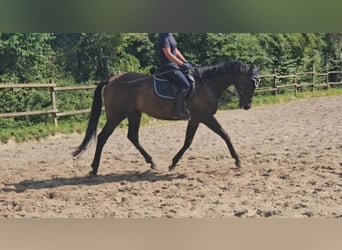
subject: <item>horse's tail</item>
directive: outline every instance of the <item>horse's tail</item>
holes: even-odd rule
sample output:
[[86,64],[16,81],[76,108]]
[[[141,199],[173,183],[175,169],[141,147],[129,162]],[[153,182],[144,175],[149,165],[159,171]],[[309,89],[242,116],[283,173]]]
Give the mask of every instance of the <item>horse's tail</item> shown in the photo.
[[72,154],[74,157],[78,155],[83,151],[85,150],[92,138],[93,139],[96,135],[97,127],[100,115],[101,115],[102,101],[102,90],[104,86],[108,83],[108,79],[99,83],[95,90],[93,98],[93,102],[86,132],[85,136],[82,142],[78,148]]

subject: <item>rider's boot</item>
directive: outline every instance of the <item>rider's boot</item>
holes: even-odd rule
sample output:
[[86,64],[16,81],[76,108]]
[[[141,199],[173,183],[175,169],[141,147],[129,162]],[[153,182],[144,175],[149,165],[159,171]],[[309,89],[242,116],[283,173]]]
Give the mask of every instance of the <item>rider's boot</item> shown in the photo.
[[189,111],[186,107],[185,96],[185,90],[179,90],[176,96],[175,105],[175,107],[172,116],[173,119],[182,120],[190,120],[190,115]]

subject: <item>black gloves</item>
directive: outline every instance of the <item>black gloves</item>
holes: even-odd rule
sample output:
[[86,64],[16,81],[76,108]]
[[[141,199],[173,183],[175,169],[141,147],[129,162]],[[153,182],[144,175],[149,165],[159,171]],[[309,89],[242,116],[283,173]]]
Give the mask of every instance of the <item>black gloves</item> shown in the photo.
[[190,73],[194,70],[193,69],[190,63],[186,62],[184,62],[182,66],[179,68],[185,73]]

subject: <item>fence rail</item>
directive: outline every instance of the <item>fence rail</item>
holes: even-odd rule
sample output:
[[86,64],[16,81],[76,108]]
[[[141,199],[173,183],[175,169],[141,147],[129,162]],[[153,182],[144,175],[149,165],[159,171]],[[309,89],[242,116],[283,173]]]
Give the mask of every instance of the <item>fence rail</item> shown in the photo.
[[56,93],[60,91],[86,90],[96,89],[96,86],[71,86],[59,87],[53,83],[28,83],[26,84],[0,84],[0,89],[30,88],[33,89],[38,88],[42,88],[49,89],[50,91],[51,105],[52,109],[48,110],[43,110],[20,112],[4,113],[0,113],[0,118],[7,118],[14,117],[27,116],[47,114],[52,114],[53,122],[56,127],[58,124],[58,117],[68,116],[86,113],[89,113],[91,109],[85,109],[72,111],[62,112],[59,111],[57,105],[57,101]]
[[[273,79],[271,85],[266,88],[261,87],[256,90],[256,94],[261,93],[272,93],[277,96],[279,90],[286,89],[292,89],[295,96],[299,89],[306,87],[311,87],[311,92],[316,88],[328,88],[336,86],[342,85],[342,81],[330,82],[329,79],[330,75],[335,74],[341,75],[338,79],[342,79],[342,71],[332,71],[320,73],[312,71],[310,72],[297,72],[296,74],[284,75],[270,74],[264,75],[260,75],[261,81],[265,78],[269,78]],[[306,76],[304,75],[311,77],[311,82],[300,82],[298,77]],[[292,82],[284,84],[279,83],[279,79],[292,79]],[[325,77],[324,82],[317,82],[317,77]]]
[[[267,74],[260,76],[261,80],[267,78],[271,78],[272,84],[266,88],[261,87],[256,90],[256,94],[267,93],[271,93],[276,96],[280,90],[285,89],[292,89],[295,96],[298,90],[305,87],[311,87],[312,92],[316,88],[329,88],[335,86],[342,85],[342,81],[334,82],[329,82],[329,76],[332,74],[338,74],[341,76],[337,79],[342,79],[342,71],[331,71],[327,72],[319,73],[313,71],[311,72],[298,72],[295,74],[287,75]],[[87,90],[91,90],[96,88],[96,86],[68,86],[62,87],[58,86],[54,83],[29,83],[27,84],[0,84],[0,89],[29,88],[46,88],[50,90],[51,105],[51,109],[47,110],[42,110],[22,112],[0,113],[0,118],[4,118],[26,116],[38,115],[47,114],[51,114],[53,121],[54,125],[57,126],[59,117],[88,113],[90,112],[90,109],[86,109],[62,112],[59,111],[57,105],[57,97],[56,93],[60,91],[68,91]],[[298,78],[304,75],[311,76],[311,82],[299,82]],[[292,79],[292,82],[284,84],[278,82],[282,79]],[[316,77],[325,77],[325,82],[317,82]]]

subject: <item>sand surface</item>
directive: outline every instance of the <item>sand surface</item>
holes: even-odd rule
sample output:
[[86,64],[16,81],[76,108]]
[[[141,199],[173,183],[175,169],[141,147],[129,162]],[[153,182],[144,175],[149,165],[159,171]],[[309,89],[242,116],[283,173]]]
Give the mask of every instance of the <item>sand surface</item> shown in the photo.
[[98,178],[87,178],[94,152],[94,144],[76,160],[71,157],[71,153],[81,142],[83,135],[59,135],[40,142],[12,143],[0,145],[0,217],[78,218],[91,217],[139,218],[164,217],[181,218],[185,217],[208,218],[240,218],[281,217],[286,218],[309,217],[342,218],[342,96],[311,99],[289,103],[254,108],[248,111],[238,110],[220,112],[215,116],[229,134],[243,164],[241,169],[237,170],[223,140],[202,124],[198,130],[191,147],[184,155],[174,171],[169,172],[168,168],[173,157],[183,144],[186,125],[184,121],[150,125],[140,129],[140,142],[153,157],[160,171],[151,171],[143,158],[126,137],[127,129],[117,129],[105,145]]

